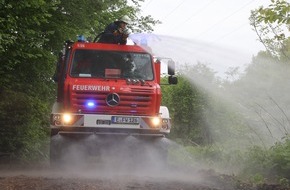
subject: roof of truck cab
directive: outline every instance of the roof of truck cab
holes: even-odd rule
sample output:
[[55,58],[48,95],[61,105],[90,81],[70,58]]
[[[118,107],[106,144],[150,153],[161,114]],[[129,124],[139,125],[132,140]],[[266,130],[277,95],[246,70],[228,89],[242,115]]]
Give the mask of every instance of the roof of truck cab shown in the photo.
[[148,53],[145,49],[137,45],[125,45],[111,44],[101,43],[83,42],[75,42],[73,45],[73,49],[89,49],[100,50],[111,51],[109,50],[118,51],[133,52],[137,52]]

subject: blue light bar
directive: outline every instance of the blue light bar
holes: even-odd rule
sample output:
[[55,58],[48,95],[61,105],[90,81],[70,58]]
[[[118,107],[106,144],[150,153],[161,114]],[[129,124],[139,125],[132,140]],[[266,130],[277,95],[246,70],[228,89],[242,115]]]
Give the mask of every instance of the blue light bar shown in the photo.
[[78,42],[85,42],[86,40],[84,36],[83,35],[79,35],[78,38]]

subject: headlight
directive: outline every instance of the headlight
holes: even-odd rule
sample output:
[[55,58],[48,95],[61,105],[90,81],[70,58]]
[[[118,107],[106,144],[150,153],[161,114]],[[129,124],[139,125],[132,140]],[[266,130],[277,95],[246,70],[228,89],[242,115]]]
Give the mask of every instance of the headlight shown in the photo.
[[84,115],[74,114],[66,113],[60,114],[62,113],[58,113],[56,114],[51,114],[51,125],[58,126],[83,126],[84,122]]
[[151,119],[153,126],[155,126],[156,127],[160,125],[161,123],[161,118],[159,117],[154,117],[153,119],[152,117],[152,121]]
[[72,120],[72,115],[68,114],[64,114],[62,119],[63,121],[63,123],[67,124],[71,122]]

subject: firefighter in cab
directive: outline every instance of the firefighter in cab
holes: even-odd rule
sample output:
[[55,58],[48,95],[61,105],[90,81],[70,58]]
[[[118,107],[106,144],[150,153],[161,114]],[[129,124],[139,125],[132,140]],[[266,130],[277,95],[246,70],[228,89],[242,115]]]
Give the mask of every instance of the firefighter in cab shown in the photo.
[[100,43],[119,44],[124,45],[127,43],[127,39],[129,35],[128,28],[127,30],[127,25],[130,24],[131,21],[129,17],[127,16],[123,16],[123,17],[112,23],[107,26],[104,31],[101,35],[99,40],[97,41]]

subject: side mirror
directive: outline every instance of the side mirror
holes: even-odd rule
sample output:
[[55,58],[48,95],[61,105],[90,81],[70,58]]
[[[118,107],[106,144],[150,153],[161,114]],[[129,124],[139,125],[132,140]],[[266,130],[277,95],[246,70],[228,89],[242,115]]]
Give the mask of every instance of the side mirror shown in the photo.
[[175,75],[175,62],[173,60],[169,60],[168,63],[168,75]]
[[178,83],[178,78],[175,76],[169,76],[168,81],[169,84],[174,84],[174,85]]

